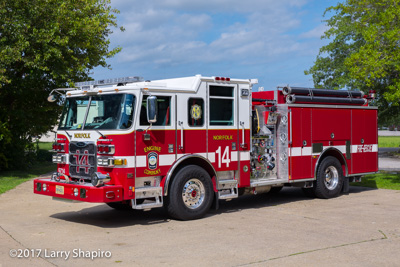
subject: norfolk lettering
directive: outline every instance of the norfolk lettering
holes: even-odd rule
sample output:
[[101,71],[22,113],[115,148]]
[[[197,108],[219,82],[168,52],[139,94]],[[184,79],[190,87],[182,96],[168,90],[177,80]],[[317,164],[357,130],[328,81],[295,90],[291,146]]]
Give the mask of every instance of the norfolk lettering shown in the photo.
[[214,137],[213,135],[213,140],[233,140],[233,136],[231,135],[215,135]]
[[90,138],[90,133],[74,133],[74,137],[77,138]]

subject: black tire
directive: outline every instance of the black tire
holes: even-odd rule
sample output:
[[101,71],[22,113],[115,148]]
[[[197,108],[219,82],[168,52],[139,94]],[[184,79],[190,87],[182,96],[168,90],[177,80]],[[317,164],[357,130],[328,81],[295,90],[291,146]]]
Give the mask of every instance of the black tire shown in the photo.
[[283,186],[278,186],[280,187],[272,187],[269,192],[269,194],[273,194],[273,195],[277,194],[282,190]]
[[335,157],[329,156],[324,158],[318,168],[317,173],[317,178],[314,185],[314,192],[317,197],[325,199],[337,197],[341,193],[343,185],[344,180],[342,167],[339,161]]
[[209,210],[213,200],[214,195],[213,186],[209,175],[203,168],[193,165],[188,165],[179,170],[175,176],[171,184],[166,203],[165,202],[167,210],[170,216],[176,219],[183,220],[191,220],[203,217]]

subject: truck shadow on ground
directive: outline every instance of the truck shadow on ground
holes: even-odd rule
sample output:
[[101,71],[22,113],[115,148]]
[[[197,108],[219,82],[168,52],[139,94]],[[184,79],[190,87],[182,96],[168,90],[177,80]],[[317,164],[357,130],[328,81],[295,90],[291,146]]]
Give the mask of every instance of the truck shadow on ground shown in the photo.
[[[105,228],[118,228],[137,225],[152,225],[164,223],[168,223],[171,219],[163,208],[158,208],[147,211],[137,210],[119,211],[111,208],[104,204],[84,209],[79,211],[67,212],[62,212],[51,215],[50,217],[57,219],[80,224],[85,224]],[[206,216],[206,218],[226,213],[239,212],[242,210],[263,208],[277,206],[299,201],[311,201],[313,200],[305,196],[300,188],[290,188],[284,188],[279,194],[263,194],[242,196],[236,199],[229,201],[219,201],[219,210],[211,209]],[[360,187],[350,186],[350,194],[360,193],[371,190],[377,190],[373,188]]]

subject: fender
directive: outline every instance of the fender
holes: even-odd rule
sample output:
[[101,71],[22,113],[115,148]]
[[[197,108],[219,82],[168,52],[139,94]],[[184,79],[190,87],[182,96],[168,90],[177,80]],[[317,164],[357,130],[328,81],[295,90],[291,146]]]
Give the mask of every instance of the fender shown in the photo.
[[175,171],[177,167],[181,166],[184,162],[188,161],[192,162],[194,161],[198,161],[203,164],[197,164],[204,168],[209,173],[211,177],[213,176],[217,176],[217,174],[214,168],[209,160],[202,156],[197,154],[190,154],[182,157],[175,161],[172,166],[169,170],[166,176],[164,186],[164,196],[168,196],[168,190],[170,181],[173,176]]
[[[342,165],[342,163],[344,163],[345,169],[345,175],[347,178],[348,174],[348,168],[346,160],[344,157],[342,152],[338,149],[334,147],[328,147],[322,151],[319,157],[315,166],[314,175],[314,179],[316,179],[317,171],[319,165],[323,158],[325,158],[325,156],[331,155],[336,157]],[[336,156],[340,154],[339,158]]]

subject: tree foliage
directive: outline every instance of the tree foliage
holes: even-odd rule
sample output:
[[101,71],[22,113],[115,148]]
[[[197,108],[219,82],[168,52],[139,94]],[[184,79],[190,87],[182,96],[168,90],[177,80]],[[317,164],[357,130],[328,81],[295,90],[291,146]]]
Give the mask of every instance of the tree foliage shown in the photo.
[[60,110],[60,106],[45,101],[51,89],[66,87],[74,81],[89,80],[89,71],[97,66],[109,67],[105,60],[119,52],[120,48],[110,49],[109,36],[112,32],[110,27],[117,27],[116,18],[114,14],[119,11],[111,9],[110,0],[0,0],[0,168],[21,166],[26,160],[29,146],[32,142],[32,138],[40,135],[51,129],[56,123]]
[[314,65],[304,74],[311,74],[316,87],[324,87],[334,89],[344,87],[351,89],[359,89],[367,92],[372,89],[377,91],[380,123],[400,123],[399,107],[400,93],[400,1],[396,0],[348,0],[333,7],[328,8],[325,13],[334,14],[326,22],[329,28],[321,38],[331,41],[321,48]]

